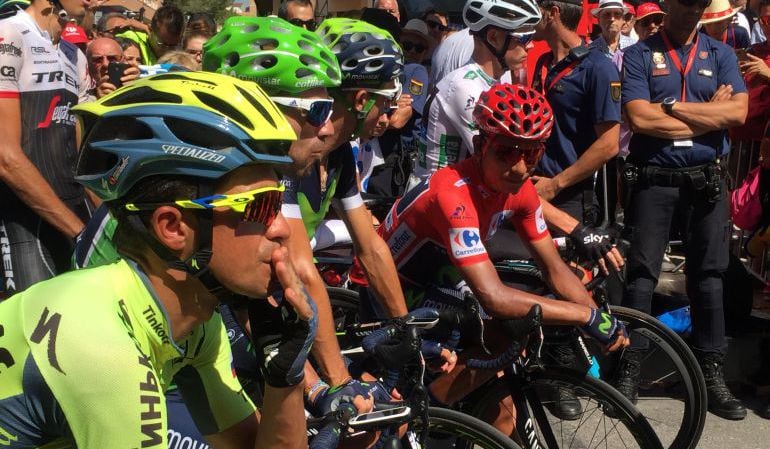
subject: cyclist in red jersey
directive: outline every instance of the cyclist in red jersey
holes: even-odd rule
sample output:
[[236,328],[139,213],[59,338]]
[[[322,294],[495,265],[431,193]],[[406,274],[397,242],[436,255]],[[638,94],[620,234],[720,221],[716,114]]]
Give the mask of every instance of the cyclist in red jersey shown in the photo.
[[[553,124],[553,112],[542,95],[528,87],[500,84],[483,93],[474,111],[474,121],[480,132],[473,142],[477,150],[472,158],[439,170],[397,201],[378,230],[389,245],[406,291],[405,295],[410,309],[423,306],[446,308],[462,307],[462,293],[451,294],[465,285],[472,290],[487,315],[499,318],[524,317],[533,305],[541,304],[545,324],[575,325],[613,351],[627,346],[629,342],[622,324],[610,315],[598,310],[581,282],[561,259],[550,237],[545,217],[558,228],[568,231],[578,226],[571,234],[589,233],[563,212],[540,200],[529,177],[540,159]],[[489,257],[485,244],[505,220],[510,220],[542,270],[553,292],[561,301],[532,294],[506,286],[500,279]],[[455,368],[432,383],[430,388],[435,398],[444,403],[451,403],[463,397],[495,373],[470,373],[464,367],[461,357]],[[604,254],[609,256],[612,265],[622,265],[617,252],[604,248]],[[364,308],[378,306],[364,294]],[[599,329],[599,323],[612,323],[606,333]]]

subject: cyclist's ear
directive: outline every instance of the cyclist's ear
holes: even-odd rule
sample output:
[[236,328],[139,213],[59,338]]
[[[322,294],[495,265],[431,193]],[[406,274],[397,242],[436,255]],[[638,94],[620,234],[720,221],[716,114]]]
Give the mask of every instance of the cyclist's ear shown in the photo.
[[363,89],[358,89],[355,93],[353,97],[353,106],[356,111],[359,112],[363,111],[367,103],[370,98],[370,93]]

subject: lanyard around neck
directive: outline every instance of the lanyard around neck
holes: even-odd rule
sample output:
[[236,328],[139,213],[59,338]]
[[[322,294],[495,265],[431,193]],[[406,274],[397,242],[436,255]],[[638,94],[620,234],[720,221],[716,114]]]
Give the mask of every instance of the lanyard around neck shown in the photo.
[[667,50],[667,53],[672,63],[681,75],[682,80],[681,84],[682,86],[680,102],[686,101],[686,77],[692,67],[697,52],[698,42],[698,35],[696,33],[692,43],[692,47],[687,58],[686,64],[683,66],[676,50],[670,41],[665,30],[660,33]]

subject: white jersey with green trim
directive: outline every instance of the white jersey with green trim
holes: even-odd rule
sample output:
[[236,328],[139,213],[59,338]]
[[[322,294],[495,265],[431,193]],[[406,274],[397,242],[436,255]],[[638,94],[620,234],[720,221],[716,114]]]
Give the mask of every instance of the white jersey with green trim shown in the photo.
[[499,82],[484,72],[478,64],[472,62],[452,72],[439,82],[432,96],[428,101],[430,105],[426,124],[420,139],[417,162],[414,168],[414,175],[423,180],[438,169],[462,160],[473,153],[472,139],[477,133],[473,123],[472,113],[480,94]]

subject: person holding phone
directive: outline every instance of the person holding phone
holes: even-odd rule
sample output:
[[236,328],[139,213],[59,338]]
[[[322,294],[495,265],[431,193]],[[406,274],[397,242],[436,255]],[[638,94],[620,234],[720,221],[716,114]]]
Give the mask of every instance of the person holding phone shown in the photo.
[[123,57],[123,51],[119,43],[115,40],[111,38],[97,38],[90,43],[86,52],[89,73],[94,83],[91,94],[96,98],[100,98],[112,92],[126,83],[138,78],[139,74],[138,67],[125,63]]

